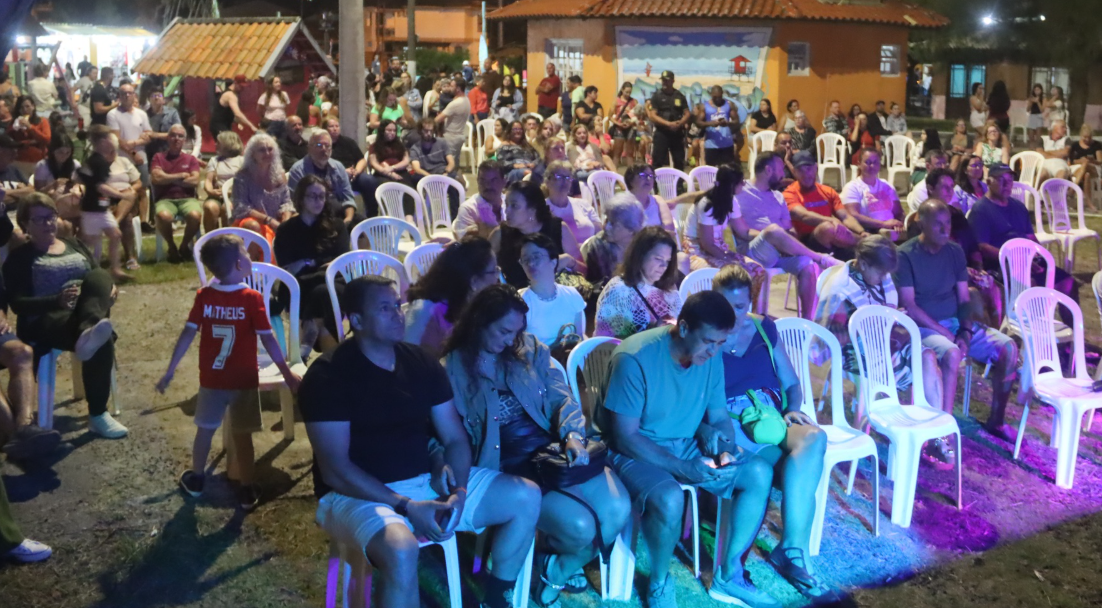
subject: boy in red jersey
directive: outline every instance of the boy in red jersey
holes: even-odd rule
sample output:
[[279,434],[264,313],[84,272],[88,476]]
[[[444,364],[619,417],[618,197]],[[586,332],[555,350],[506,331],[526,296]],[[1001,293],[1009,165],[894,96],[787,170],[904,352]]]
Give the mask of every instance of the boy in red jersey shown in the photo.
[[220,235],[207,242],[200,253],[201,262],[211,270],[219,282],[200,289],[165,374],[155,387],[162,394],[170,383],[177,366],[187,351],[197,332],[201,331],[199,360],[200,385],[195,416],[197,431],[193,446],[192,468],[184,472],[179,481],[181,488],[193,497],[202,495],[205,480],[204,473],[213,435],[218,428],[228,406],[240,490],[239,497],[242,508],[249,511],[257,505],[257,496],[254,486],[254,454],[251,434],[261,428],[257,389],[259,384],[256,339],[258,335],[292,392],[296,392],[301,379],[290,370],[274,337],[262,295],[244,284],[243,280],[251,271],[251,262],[243,241],[235,235]]

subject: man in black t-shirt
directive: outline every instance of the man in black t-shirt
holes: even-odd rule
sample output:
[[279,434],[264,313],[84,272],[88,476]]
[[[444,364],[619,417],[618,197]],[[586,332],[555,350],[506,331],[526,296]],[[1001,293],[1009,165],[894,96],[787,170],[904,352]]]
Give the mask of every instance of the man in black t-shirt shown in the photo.
[[107,125],[107,113],[118,106],[117,97],[117,91],[112,85],[114,77],[113,68],[105,67],[100,72],[101,78],[92,88],[90,94],[92,124]]
[[[318,359],[307,371],[299,391],[300,406],[314,453],[315,494],[321,497],[316,520],[334,538],[363,550],[377,570],[378,597],[382,608],[396,608],[419,605],[416,561],[419,536],[441,542],[457,531],[476,531],[497,525],[492,547],[493,567],[485,582],[485,607],[505,608],[532,540],[540,506],[540,490],[532,482],[471,465],[470,443],[460,416],[453,404],[450,382],[441,364],[418,346],[404,342],[404,318],[393,280],[370,275],[349,281],[343,295],[345,311],[355,335]],[[429,445],[434,438],[443,446],[438,458],[431,457]]]
[[661,73],[662,87],[645,103],[648,117],[654,125],[654,131],[652,155],[654,168],[670,166],[672,156],[672,166],[679,170],[685,170],[685,140],[684,129],[691,116],[689,105],[684,95],[673,87],[675,75],[672,71],[666,70]]

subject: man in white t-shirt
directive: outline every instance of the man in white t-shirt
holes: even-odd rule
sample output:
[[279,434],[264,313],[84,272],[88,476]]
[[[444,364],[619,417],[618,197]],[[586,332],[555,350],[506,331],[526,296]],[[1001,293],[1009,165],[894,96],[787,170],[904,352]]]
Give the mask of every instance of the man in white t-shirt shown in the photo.
[[440,113],[434,120],[443,125],[444,139],[448,144],[451,155],[458,161],[462,146],[466,141],[466,126],[470,119],[471,113],[470,101],[464,93],[466,82],[461,78],[456,78],[445,82],[443,86],[444,92],[453,94],[454,98]]
[[473,233],[484,238],[488,238],[493,229],[501,223],[503,211],[503,194],[505,186],[504,167],[496,161],[485,161],[479,165],[477,177],[478,193],[462,203],[459,208],[453,223],[453,229],[457,239],[468,233]]
[[841,193],[841,198],[847,213],[857,219],[862,226],[870,232],[884,230],[900,230],[903,226],[903,210],[895,189],[887,182],[878,177],[881,166],[881,152],[871,148],[864,148],[860,156],[859,177],[846,184]]
[[818,275],[816,264],[825,268],[841,263],[828,254],[814,252],[801,242],[795,234],[787,204],[779,190],[785,176],[784,156],[771,152],[764,152],[757,157],[754,165],[755,175],[753,183],[745,185],[735,199],[741,217],[730,220],[740,251],[766,268],[779,268],[796,277],[798,282],[802,317],[811,319],[814,311],[815,285]]
[[118,137],[119,149],[127,154],[141,174],[143,184],[149,185],[149,169],[145,149],[145,145],[150,142],[153,129],[146,113],[136,105],[136,94],[132,84],[124,84],[119,87],[118,100],[119,106],[107,113],[107,125]]
[[1057,120],[1052,123],[1049,136],[1042,136],[1043,148],[1038,150],[1045,158],[1041,168],[1041,181],[1051,178],[1066,178],[1069,170],[1069,165],[1067,161],[1068,151],[1067,124],[1062,120]]

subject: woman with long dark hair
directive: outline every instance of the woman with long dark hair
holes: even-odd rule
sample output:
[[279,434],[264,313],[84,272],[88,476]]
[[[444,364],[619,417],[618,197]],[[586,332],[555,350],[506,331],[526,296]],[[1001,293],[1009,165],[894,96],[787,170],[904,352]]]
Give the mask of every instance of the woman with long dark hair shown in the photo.
[[595,335],[623,339],[646,329],[674,322],[681,309],[682,303],[677,287],[677,245],[673,238],[662,227],[648,226],[636,233],[624,254],[624,260],[617,276],[612,278],[605,287],[597,301],[596,326]]
[[1045,127],[1044,118],[1045,95],[1044,88],[1040,83],[1035,83],[1032,88],[1028,101],[1028,117],[1027,128],[1028,144],[1031,148],[1035,148],[1040,139],[1040,132]]
[[31,97],[24,95],[17,99],[14,113],[16,117],[8,134],[14,139],[19,146],[16,155],[14,164],[25,175],[33,174],[36,164],[47,156],[47,148],[51,140],[51,128],[48,120],[39,116],[36,111],[34,102]]
[[729,247],[724,236],[724,229],[730,225],[733,232],[738,232],[732,223],[742,215],[736,210],[734,199],[742,187],[744,176],[740,166],[733,164],[721,165],[717,171],[715,184],[711,189],[700,193],[692,205],[685,223],[682,239],[682,249],[690,255],[690,268],[694,270],[711,267],[718,268],[731,264],[743,266],[754,279],[753,294],[756,296],[766,277],[766,272],[762,266]]
[[497,150],[497,161],[502,163],[507,170],[506,179],[507,185],[521,181],[525,176],[531,173],[540,159],[538,154],[528,141],[521,122],[515,120],[510,123],[508,131],[504,133],[504,139],[501,146]]
[[489,236],[506,282],[518,288],[528,286],[528,280],[519,261],[522,236],[541,232],[560,248],[557,256],[559,261],[557,269],[585,274],[585,267],[578,244],[571,231],[563,229],[563,221],[553,215],[540,187],[529,183],[517,183],[507,189],[502,223]]
[[778,131],[777,118],[773,111],[770,99],[762,99],[759,103],[759,109],[751,114],[748,126],[748,132],[752,135],[760,131],[769,130]]
[[987,102],[989,111],[988,119],[994,120],[1002,133],[1010,133],[1010,122],[1009,113],[1011,102],[1005,82],[1001,80],[995,82],[988,96]]
[[460,314],[472,297],[483,289],[498,282],[500,273],[492,247],[487,239],[477,236],[469,235],[445,247],[426,272],[407,292],[408,307],[405,318],[406,327],[405,342],[419,345],[435,356],[439,356]]
[[73,236],[73,222],[80,220],[80,199],[83,193],[83,186],[76,172],[82,166],[75,159],[73,153],[74,148],[72,140],[66,133],[60,131],[52,135],[47,156],[36,165],[34,173],[35,189],[51,197],[58,209],[59,217],[58,231],[61,236],[68,237]]
[[[528,306],[513,287],[494,284],[477,294],[462,314],[446,346],[444,361],[453,390],[455,406],[472,442],[472,465],[526,478],[541,483],[531,457],[550,446],[575,465],[589,465],[585,417],[560,374],[551,368],[549,348],[525,331]],[[531,595],[537,606],[553,606],[572,575],[595,557],[595,539],[611,545],[631,514],[630,497],[621,482],[607,466],[577,484],[564,487],[542,486],[543,498],[537,528],[543,533],[544,547],[538,557],[538,578]]]
[[977,82],[972,85],[969,101],[971,111],[969,121],[970,125],[977,133],[981,140],[984,136],[983,128],[988,118],[989,106],[988,108],[986,92],[982,83]]
[[633,115],[634,111],[638,104],[637,100],[632,97],[633,87],[632,82],[623,82],[614,104],[613,111],[610,115],[610,124],[609,133],[613,139],[611,159],[617,166],[621,163],[622,157],[626,155],[628,159],[634,158],[635,134],[635,121]]
[[921,152],[922,158],[925,158],[927,153],[931,150],[943,150],[940,136],[936,128],[925,128]]
[[282,91],[282,80],[274,75],[267,78],[265,92],[257,99],[257,109],[259,114],[268,121],[267,133],[278,140],[283,134],[286,128],[287,110],[292,103],[286,91]]
[[383,182],[400,182],[412,186],[413,182],[409,171],[410,161],[409,152],[399,136],[399,125],[392,120],[386,118],[380,123],[377,137],[370,147],[369,162],[373,170],[373,174]]
[[[279,225],[274,242],[274,255],[280,266],[295,276],[302,292],[301,330],[301,342],[304,352],[316,346],[320,352],[336,345],[337,331],[325,279],[327,265],[337,257],[350,250],[349,235],[344,223],[338,218],[332,205],[327,204],[329,193],[328,181],[316,175],[306,175],[297,183],[292,199],[297,214]],[[343,289],[343,281],[338,281],[338,296]]]

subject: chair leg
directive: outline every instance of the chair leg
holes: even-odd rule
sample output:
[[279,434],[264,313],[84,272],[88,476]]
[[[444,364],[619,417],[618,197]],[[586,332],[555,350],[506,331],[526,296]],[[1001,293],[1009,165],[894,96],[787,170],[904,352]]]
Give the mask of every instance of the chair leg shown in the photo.
[[111,383],[111,394],[110,396],[112,412],[112,416],[119,416],[121,412],[120,409],[118,395],[117,366],[112,366]]
[[[513,608],[528,608],[534,557],[535,542],[534,539],[532,544],[526,557],[525,562],[517,581],[513,596]],[[453,604],[453,608],[462,608],[460,604]],[[458,565],[456,568],[458,575]]]
[[284,429],[284,438],[288,441],[293,441],[295,437],[295,425],[294,398],[289,389],[285,387],[279,390],[282,418]]
[[476,540],[472,573],[476,574],[481,571],[484,557],[486,554],[486,539],[488,532],[484,532],[477,535]]
[[963,415],[966,419],[969,417],[971,397],[972,380],[973,368],[972,361],[970,358],[964,360],[965,374],[963,408]]
[[71,371],[73,387],[73,396],[74,400],[82,400],[86,398],[82,374],[82,363],[77,357],[75,353],[71,353]]
[[1060,443],[1058,447],[1058,452],[1056,472],[1056,486],[1066,489],[1071,489],[1073,485],[1083,413],[1069,407],[1069,411],[1065,411],[1060,417],[1059,423],[1060,429]]
[[[815,493],[815,501],[816,501],[809,546],[810,555],[815,556],[819,555],[825,516],[826,501],[829,487],[831,473],[834,463],[829,463],[829,466],[825,466]],[[857,461],[851,461],[851,469],[855,467]]]
[[134,251],[135,257],[138,261],[142,261],[142,242],[141,219],[135,216],[132,220],[134,240]]
[[958,456],[955,460],[957,476],[957,505],[958,511],[963,509],[963,501],[962,456],[962,447],[961,434],[959,430],[956,433],[957,452],[956,453]]
[[879,506],[880,490],[879,481],[880,477],[879,472],[879,462],[878,455],[874,452],[871,456],[873,461],[872,476],[874,486],[872,500],[874,524],[874,535],[878,537],[879,533],[880,511]]
[[[858,460],[850,461],[846,491],[846,495],[851,495],[858,466]],[[878,469],[874,471],[875,475],[879,475]]]
[[330,539],[330,547],[327,572],[326,597],[325,604],[326,608],[336,608],[336,599],[338,591],[338,586],[340,582],[341,560],[338,545],[335,540]]
[[37,376],[38,388],[38,425],[44,429],[52,429],[55,400],[55,388],[57,351],[51,351],[40,358]]
[[892,522],[903,528],[908,528],[911,522],[916,491],[921,446],[910,437],[901,439],[896,450],[895,476],[893,489],[892,506]]
[[722,548],[722,544],[721,540],[723,532],[722,525],[723,520],[722,515],[725,500],[721,497],[717,497],[715,532],[715,539],[713,555],[713,577],[719,571],[720,559]]
[[448,587],[450,603],[450,608],[462,608],[462,589],[458,555],[458,551],[456,539],[453,535],[452,538],[440,544],[444,552]]
[[[1017,435],[1015,442],[1015,446],[1013,455],[1013,459],[1017,460],[1019,456],[1021,446],[1027,426],[1027,420],[1029,412],[1029,405],[1028,403],[1024,405]],[[1055,431],[1055,419],[1054,421],[1054,433]]]

